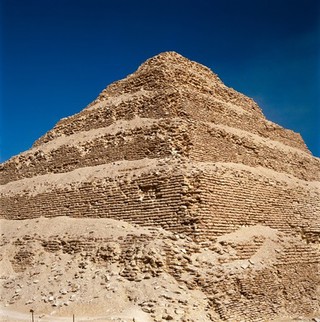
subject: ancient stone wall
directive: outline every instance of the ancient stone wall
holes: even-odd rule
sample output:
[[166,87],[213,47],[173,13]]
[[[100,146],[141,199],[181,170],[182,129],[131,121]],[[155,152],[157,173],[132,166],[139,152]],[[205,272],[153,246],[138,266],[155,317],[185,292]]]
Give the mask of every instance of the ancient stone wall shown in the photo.
[[131,94],[142,88],[148,91],[168,89],[184,88],[193,91],[207,95],[213,95],[223,100],[235,102],[244,109],[250,112],[258,115],[262,115],[261,110],[253,100],[234,90],[225,86],[218,77],[208,68],[200,64],[191,61],[175,53],[164,53],[166,54],[157,56],[145,62],[135,73],[130,75],[123,80],[113,83],[104,90],[98,98],[98,101],[110,96],[126,93]]
[[[36,149],[25,154],[16,157],[10,160],[3,165],[2,170],[1,183],[4,184],[8,182],[49,173],[59,173],[68,172],[78,168],[110,163],[120,160],[138,160],[146,158],[163,158],[171,156],[176,142],[180,141],[181,134],[177,129],[177,125],[172,122],[170,128],[164,124],[155,124],[149,127],[142,129],[138,127],[132,130],[119,130],[116,134],[102,133],[97,137],[75,143],[75,139],[70,138],[69,142],[61,145],[56,145],[50,149],[46,149],[45,153],[43,149]],[[187,143],[184,148],[187,149],[188,145]],[[183,145],[180,142],[179,146]]]
[[201,201],[198,211],[200,213],[201,223],[199,226],[200,231],[208,236],[216,236],[228,233],[240,227],[261,224],[290,234],[293,233],[300,234],[310,241],[319,241],[320,226],[318,221],[318,217],[320,209],[320,185],[311,190],[306,186],[290,183],[273,178],[263,177],[256,177],[253,173],[239,171],[230,177],[230,169],[224,173],[219,172],[209,172],[205,173],[200,177],[198,190],[200,190],[199,198]]
[[184,170],[145,174],[140,177],[129,180],[125,178],[117,179],[106,178],[78,184],[71,184],[67,187],[54,186],[46,192],[29,194],[27,189],[24,193],[14,194],[8,193],[1,198],[1,217],[9,219],[23,219],[43,216],[48,217],[60,216],[83,217],[98,217],[119,219],[141,225],[151,225],[160,226],[171,231],[182,232],[192,235],[195,239],[206,240],[230,232],[242,226],[261,224],[289,233],[295,232],[302,235],[310,241],[318,241],[320,229],[318,217],[320,209],[320,190],[318,186],[312,187],[300,182],[295,183],[291,178],[284,175],[285,180],[277,179],[267,176],[262,176],[250,171],[250,167],[240,170],[229,169],[222,166],[208,170],[191,172]]
[[42,216],[47,217],[52,217],[59,216],[107,218],[119,219],[141,225],[154,225],[169,229],[173,231],[193,231],[193,223],[196,219],[193,217],[186,218],[185,213],[187,210],[187,206],[192,200],[192,195],[188,197],[188,187],[182,174],[175,174],[171,173],[166,175],[146,175],[131,182],[124,181],[120,182],[106,178],[105,180],[83,183],[79,186],[72,188],[58,188],[51,191],[30,196],[27,191],[24,195],[9,196],[1,198],[1,217],[9,219],[19,219],[34,218]]
[[268,121],[263,117],[256,115],[244,110],[238,106],[236,102],[225,102],[216,98],[215,96],[208,96],[202,95],[195,91],[179,90],[174,90],[167,91],[158,91],[154,93],[149,93],[144,91],[139,95],[127,97],[115,103],[113,99],[106,101],[98,102],[90,108],[85,109],[78,114],[62,120],[49,132],[35,142],[35,146],[39,146],[57,137],[109,126],[118,120],[130,120],[137,116],[144,118],[149,118],[153,119],[178,117],[187,120],[207,121],[217,124],[221,124],[240,129],[274,140],[299,149],[310,154],[300,135],[290,130],[284,129],[278,125]]
[[1,184],[20,179],[50,173],[61,173],[71,171],[78,168],[110,163],[120,160],[137,160],[145,158],[152,158],[185,157],[191,160],[209,162],[234,162],[256,167],[260,166],[289,174],[301,179],[311,181],[320,179],[320,160],[298,149],[287,146],[277,141],[270,140],[245,131],[222,125],[204,122],[191,122],[179,118],[169,119],[137,119],[127,121],[121,121],[105,129],[93,130],[56,139],[53,144],[35,148],[8,161],[1,166]]
[[297,149],[289,147],[278,142],[262,138],[254,134],[225,126],[216,125],[208,123],[198,123],[196,130],[192,131],[192,136],[191,140],[192,144],[189,154],[189,159],[204,162],[229,162],[238,163],[254,167],[262,167],[274,170],[282,173],[286,173],[307,181],[316,181],[320,180],[320,160],[313,157]]

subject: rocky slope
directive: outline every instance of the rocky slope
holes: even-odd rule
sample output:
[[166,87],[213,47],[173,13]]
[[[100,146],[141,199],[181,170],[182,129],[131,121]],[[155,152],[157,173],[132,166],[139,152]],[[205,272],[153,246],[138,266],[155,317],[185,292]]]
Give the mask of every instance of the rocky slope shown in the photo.
[[[108,219],[74,219],[66,217],[49,219],[44,218],[20,221],[1,220],[1,228],[6,232],[1,239],[1,299],[10,309],[27,313],[33,308],[39,321],[54,320],[58,317],[89,316],[104,320],[139,321],[219,321],[223,318],[235,322],[241,311],[248,313],[248,320],[263,320],[261,313],[276,317],[282,306],[291,306],[292,315],[301,315],[301,310],[292,303],[292,295],[298,293],[303,300],[305,315],[312,314],[317,309],[318,299],[315,295],[317,272],[311,270],[312,263],[319,261],[319,253],[316,248],[309,247],[299,238],[286,236],[278,231],[262,226],[246,227],[218,238],[216,242],[199,245],[183,234],[174,234],[159,228],[143,228],[120,221]],[[286,267],[289,262],[300,266],[301,272]],[[306,272],[310,275],[307,281],[303,277]],[[299,257],[294,253],[299,248]],[[232,305],[232,310],[226,309]]]

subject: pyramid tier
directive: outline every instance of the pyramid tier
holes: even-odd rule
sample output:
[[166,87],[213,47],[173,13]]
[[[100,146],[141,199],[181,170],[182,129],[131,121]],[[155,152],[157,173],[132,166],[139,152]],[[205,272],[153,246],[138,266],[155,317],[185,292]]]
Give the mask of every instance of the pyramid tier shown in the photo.
[[188,234],[199,240],[211,239],[223,234],[231,232],[242,226],[261,224],[290,233],[300,234],[310,241],[319,241],[320,233],[319,217],[320,211],[320,184],[307,182],[270,170],[263,170],[232,163],[219,163],[213,164],[201,162],[187,163],[179,161],[145,159],[136,161],[124,161],[116,163],[78,169],[68,173],[44,175],[9,183],[1,187],[1,217],[9,219],[23,219],[41,217],[69,216],[74,217],[98,217],[118,219],[141,225],[160,226],[171,231]]
[[309,152],[300,135],[266,120],[257,104],[251,99],[224,85],[217,76],[204,66],[190,61],[175,53],[166,53],[157,56],[146,62],[132,75],[107,87],[92,104],[76,115],[63,119],[49,132],[34,143],[36,147],[57,137],[109,126],[117,120],[129,120],[137,116],[144,118],[156,118],[181,117],[191,120],[206,120],[210,122],[218,123],[248,131],[283,143],[296,148]]
[[68,136],[62,136],[32,149],[11,159],[2,165],[1,184],[34,176],[50,173],[61,173],[71,171],[78,168],[103,164],[123,160],[137,160],[145,158],[187,158],[192,161],[219,162],[233,162],[255,167],[263,167],[292,175],[298,178],[311,181],[320,179],[320,160],[300,150],[246,131],[223,125],[206,122],[194,121],[192,122],[182,118],[152,119],[135,118],[128,121],[118,121],[108,127],[76,133]]
[[110,126],[119,120],[130,120],[137,116],[144,118],[158,118],[179,117],[188,120],[196,120],[200,121],[205,120],[219,124],[225,125],[247,131],[285,144],[302,150],[305,152],[310,153],[306,147],[300,135],[290,130],[285,129],[274,123],[245,111],[240,108],[236,104],[223,102],[213,97],[205,97],[196,92],[184,92],[172,90],[171,92],[162,92],[150,97],[146,96],[134,96],[129,99],[115,104],[113,98],[105,102],[97,103],[91,107],[86,109],[79,113],[70,117],[62,119],[56,126],[37,141],[34,146],[39,146],[56,138],[62,136],[66,136],[81,132]]
[[261,110],[253,100],[238,92],[224,85],[217,75],[213,73],[210,69],[196,62],[191,61],[180,55],[174,52],[165,52],[154,57],[148,60],[139,67],[137,71],[124,79],[116,82],[107,87],[99,96],[93,104],[107,99],[111,97],[119,97],[119,94],[126,96],[142,91],[151,92],[156,92],[165,90],[179,89],[203,94],[207,96],[213,96],[223,101],[236,102],[239,107],[251,113],[259,116],[263,116]]

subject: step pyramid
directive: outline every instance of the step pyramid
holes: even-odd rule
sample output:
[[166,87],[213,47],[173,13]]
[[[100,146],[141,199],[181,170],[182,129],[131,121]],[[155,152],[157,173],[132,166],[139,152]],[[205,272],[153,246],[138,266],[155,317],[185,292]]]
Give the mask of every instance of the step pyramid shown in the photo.
[[2,216],[9,219],[22,219],[42,216],[103,217],[121,219],[141,225],[157,225],[176,232],[185,232],[201,239],[213,238],[245,225],[264,224],[282,231],[294,231],[305,236],[309,240],[319,239],[320,228],[319,217],[319,189],[320,161],[310,154],[300,135],[285,129],[265,119],[261,110],[254,101],[226,86],[208,68],[187,59],[174,52],[167,52],[149,59],[132,75],[107,87],[96,100],[78,114],[61,120],[56,126],[37,141],[31,149],[11,159],[1,166],[1,182],[3,189],[1,202]]
[[[308,275],[310,280],[302,293],[296,297],[293,290],[287,290],[289,296],[281,302],[293,303],[288,312],[314,312],[320,310],[317,298],[320,293],[319,285],[320,241],[320,159],[312,156],[300,135],[267,120],[258,105],[251,99],[226,86],[211,70],[174,52],[164,52],[148,60],[140,66],[136,72],[110,85],[90,104],[77,114],[60,120],[55,127],[35,142],[31,149],[16,156],[1,165],[1,189],[0,210],[1,218],[9,220],[25,220],[43,217],[49,218],[61,216],[76,218],[111,218],[142,226],[159,227],[177,234],[184,234],[200,245],[211,245],[224,236],[249,227],[265,227],[278,232],[282,236],[293,236],[299,240],[279,259],[277,269],[282,274],[283,282],[277,286],[285,289],[294,281],[303,281]],[[231,295],[228,303],[214,301],[221,319],[228,320],[245,316],[247,321],[259,320],[260,301],[265,295],[269,299],[280,290],[271,289],[277,272],[263,269],[246,280],[246,284],[230,279],[232,285],[242,285],[241,296],[249,292],[252,300],[242,302]],[[273,316],[280,305],[267,303],[266,317]],[[250,247],[252,253],[261,243],[253,241]],[[243,243],[237,250],[239,254],[247,251]],[[238,309],[233,306],[235,302],[240,303]],[[248,303],[256,310],[251,312]],[[242,259],[235,255],[234,260]]]

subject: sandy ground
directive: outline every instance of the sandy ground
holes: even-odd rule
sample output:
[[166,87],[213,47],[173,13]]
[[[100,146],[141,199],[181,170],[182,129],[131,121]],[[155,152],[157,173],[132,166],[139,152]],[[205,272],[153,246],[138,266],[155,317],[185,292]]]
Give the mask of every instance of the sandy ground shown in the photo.
[[[88,316],[76,316],[78,315],[70,316],[59,317],[57,316],[53,317],[49,315],[43,314],[39,315],[39,314],[34,313],[34,322],[55,322],[53,321],[62,322],[68,322],[73,321],[80,322],[88,321],[95,322],[93,321],[106,322],[110,322],[114,321],[123,322],[150,322],[152,321],[149,316],[138,308],[132,307],[121,313],[115,316],[94,316],[96,317]],[[32,317],[31,313],[21,313],[21,312],[2,307],[0,310],[0,315],[1,321],[5,322],[22,321],[31,321]]]
[[[164,243],[177,252],[180,245],[191,242],[185,237],[176,243],[171,239],[173,234],[160,229],[149,229],[131,225],[125,222],[107,219],[75,219],[64,217],[50,219],[46,218],[18,221],[0,220],[2,237],[0,269],[1,295],[2,309],[0,313],[4,321],[26,320],[30,319],[30,309],[36,310],[39,321],[68,321],[74,312],[83,321],[146,321],[162,321],[171,316],[182,320],[184,315],[195,318],[199,316],[202,321],[210,321],[204,316],[207,303],[205,294],[196,290],[192,291],[180,284],[164,269],[158,274],[155,266],[145,264],[146,259],[151,262],[162,261],[160,253],[163,252]],[[61,249],[54,251],[44,247],[45,243],[58,241],[71,245],[82,245],[83,249]],[[155,239],[141,245],[141,238]],[[29,251],[28,256],[32,257],[32,263],[24,255],[23,251]],[[22,258],[15,262],[16,254],[22,254]],[[104,249],[103,256],[96,253]],[[94,234],[95,241],[91,241]],[[121,257],[119,251],[122,246]],[[130,243],[125,242],[129,238]],[[152,313],[153,319],[148,313]],[[96,247],[92,248],[93,243]]]
[[[1,233],[0,246],[0,320],[9,322],[18,321],[31,321],[30,309],[35,310],[35,321],[72,321],[72,315],[76,314],[76,321],[160,322],[165,321],[188,322],[199,322],[220,321],[218,314],[210,308],[210,295],[194,284],[199,278],[204,281],[208,278],[223,281],[231,276],[242,277],[255,271],[272,266],[278,255],[286,246],[295,241],[274,229],[263,226],[243,227],[231,233],[219,237],[215,243],[201,246],[182,234],[176,234],[157,228],[135,226],[126,222],[108,219],[94,219],[59,217],[50,219],[44,218],[16,221],[0,220]],[[250,245],[252,254],[246,259],[235,259],[235,252],[230,245],[246,245]],[[291,319],[276,321],[312,321],[311,318]]]

